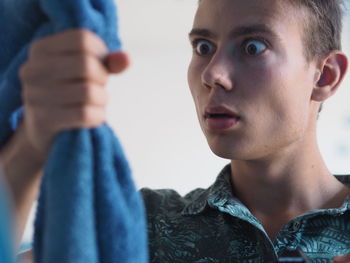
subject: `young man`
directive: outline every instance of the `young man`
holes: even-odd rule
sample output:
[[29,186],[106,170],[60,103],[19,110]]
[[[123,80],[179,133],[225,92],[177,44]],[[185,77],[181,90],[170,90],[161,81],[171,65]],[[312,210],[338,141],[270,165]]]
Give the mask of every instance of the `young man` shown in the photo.
[[[231,160],[231,164],[224,168],[213,185],[207,189],[198,189],[183,197],[170,190],[142,190],[147,209],[149,224],[150,255],[152,262],[273,262],[288,250],[301,251],[315,262],[327,262],[337,256],[350,253],[350,190],[345,183],[350,177],[343,177],[343,183],[329,172],[320,154],[316,140],[316,124],[321,103],[335,93],[344,77],[348,63],[347,58],[340,50],[341,2],[337,0],[322,1],[316,0],[200,0],[190,37],[193,48],[193,56],[188,73],[188,79],[202,129],[213,152],[217,155]],[[127,60],[123,54],[108,55],[109,66],[105,68],[101,62],[107,55],[106,48],[92,33],[76,30],[63,33],[38,41],[33,47],[28,61],[21,71],[26,112],[22,126],[2,154],[5,170],[16,197],[19,214],[19,232],[21,232],[30,206],[36,195],[42,166],[54,135],[61,130],[80,127],[93,127],[103,122],[106,99],[104,87],[108,73],[126,68]],[[344,255],[335,262],[350,262],[349,255]]]

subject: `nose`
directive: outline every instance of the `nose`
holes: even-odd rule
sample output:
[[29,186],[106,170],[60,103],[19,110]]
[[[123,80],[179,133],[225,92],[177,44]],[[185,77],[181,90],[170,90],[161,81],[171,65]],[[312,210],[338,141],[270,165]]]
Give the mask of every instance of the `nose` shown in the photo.
[[212,57],[209,63],[205,68],[201,76],[201,80],[203,85],[208,88],[212,88],[219,87],[227,91],[233,90],[233,58],[226,53],[218,50]]

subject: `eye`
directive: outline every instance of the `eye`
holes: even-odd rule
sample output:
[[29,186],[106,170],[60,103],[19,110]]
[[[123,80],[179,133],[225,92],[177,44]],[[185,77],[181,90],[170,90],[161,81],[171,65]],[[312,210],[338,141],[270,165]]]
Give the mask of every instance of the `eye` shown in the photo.
[[213,45],[210,41],[204,40],[196,40],[198,41],[194,41],[194,47],[195,51],[198,55],[203,56],[213,53],[215,49]]
[[244,48],[245,53],[251,56],[255,56],[260,54],[264,52],[267,48],[266,44],[264,42],[257,40],[249,40],[249,41],[245,43]]

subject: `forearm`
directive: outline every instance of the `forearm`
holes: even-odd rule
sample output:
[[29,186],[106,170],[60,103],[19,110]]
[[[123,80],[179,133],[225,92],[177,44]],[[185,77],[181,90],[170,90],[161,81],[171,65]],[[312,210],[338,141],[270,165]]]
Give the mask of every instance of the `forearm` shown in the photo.
[[42,171],[41,173],[44,162],[44,158],[39,156],[27,140],[22,126],[21,126],[0,153],[1,166],[9,189],[12,195],[16,219],[16,232],[17,242],[21,239],[26,223],[29,214],[33,203],[37,197]]

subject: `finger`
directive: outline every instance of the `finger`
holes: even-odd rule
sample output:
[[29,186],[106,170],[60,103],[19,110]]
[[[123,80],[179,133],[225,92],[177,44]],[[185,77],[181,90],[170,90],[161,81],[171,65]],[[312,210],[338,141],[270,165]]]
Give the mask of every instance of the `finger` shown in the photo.
[[98,84],[105,85],[108,79],[109,74],[107,70],[100,60],[95,57],[84,54],[76,54],[72,56],[49,57],[44,60],[33,62],[29,62],[23,65],[20,74],[22,82],[30,86],[44,87],[48,87],[52,86],[52,83],[62,83],[62,81],[83,80],[90,81]]
[[25,118],[27,130],[28,134],[32,134],[31,140],[36,149],[43,154],[47,153],[49,145],[51,145],[55,135],[62,131],[76,129],[80,129],[84,128],[88,129],[97,127],[105,123],[105,113],[104,108],[98,107],[75,107],[73,108],[52,108],[46,111],[35,112],[35,116],[31,111],[33,109],[26,109]]
[[125,52],[119,51],[121,52],[114,52],[107,55],[105,65],[106,63],[107,69],[108,69],[110,73],[120,73],[127,69],[130,63],[129,57]]
[[72,83],[63,85],[59,85],[55,87],[38,89],[36,88],[23,88],[23,99],[25,103],[30,106],[37,107],[67,107],[77,105],[105,106],[108,101],[108,97],[107,90],[100,86],[92,83]]
[[108,49],[103,40],[94,33],[88,30],[84,29],[72,29],[47,37],[43,38],[34,42],[30,50],[29,54],[29,58],[46,56],[65,53],[86,52],[99,57],[102,59],[108,53]]
[[104,107],[98,107],[90,106],[88,107],[84,107],[66,108],[62,109],[56,114],[57,118],[55,124],[57,131],[86,128],[86,129],[93,128],[97,127],[103,124],[106,120],[106,113]]
[[338,263],[350,263],[350,253],[340,256],[334,258],[333,261],[333,262]]
[[37,130],[41,129],[41,133],[44,135],[54,135],[61,131],[66,130],[85,128],[93,128],[98,126],[104,123],[106,119],[106,115],[104,107],[90,106],[81,107],[77,106],[73,107],[57,108],[49,108],[45,110],[41,109],[30,108],[26,108],[27,120],[30,120],[31,125],[37,129]]

